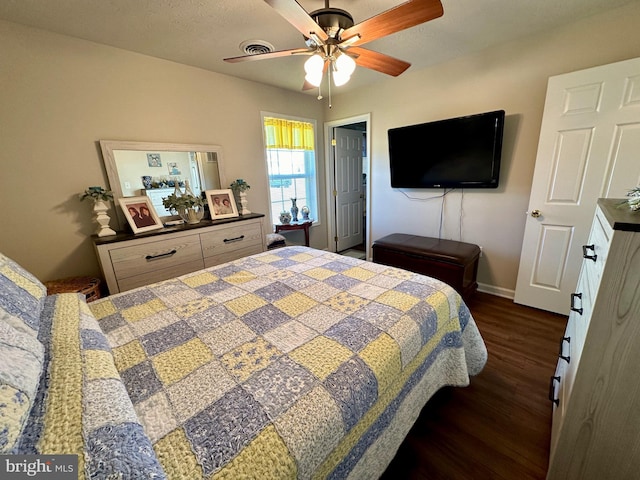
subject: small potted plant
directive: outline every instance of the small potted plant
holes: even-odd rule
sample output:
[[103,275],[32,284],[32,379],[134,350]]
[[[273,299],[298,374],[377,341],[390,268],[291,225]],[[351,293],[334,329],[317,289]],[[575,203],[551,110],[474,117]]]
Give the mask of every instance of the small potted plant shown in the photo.
[[109,190],[106,190],[100,186],[93,186],[86,189],[83,194],[80,194],[80,199],[83,200],[86,198],[91,198],[95,201],[102,201],[104,202],[113,200],[113,192]]
[[249,189],[252,188],[247,183],[247,182],[242,179],[237,179],[232,183],[231,183],[230,187],[234,192],[238,191],[239,192],[245,192]]
[[632,211],[640,211],[640,185],[628,191],[626,195],[628,198],[626,202]]
[[107,213],[109,207],[106,202],[113,200],[113,192],[105,189],[100,186],[90,186],[80,196],[80,201],[89,198],[94,201],[93,209],[94,215],[94,219],[98,225],[96,233],[100,237],[114,235],[117,233],[109,227],[110,218]]
[[248,203],[246,195],[246,191],[251,188],[249,184],[243,179],[237,179],[229,185],[234,194],[239,211],[239,215],[244,215],[252,212],[248,209]]
[[187,224],[195,224],[199,223],[203,216],[204,212],[204,200],[200,197],[189,194],[177,195],[174,193],[163,199],[163,206],[172,213],[180,216]]

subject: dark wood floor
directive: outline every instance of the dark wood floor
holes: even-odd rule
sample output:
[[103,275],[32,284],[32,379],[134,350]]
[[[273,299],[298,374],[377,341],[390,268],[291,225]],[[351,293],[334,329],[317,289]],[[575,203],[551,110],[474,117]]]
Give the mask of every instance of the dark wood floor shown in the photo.
[[548,461],[551,413],[551,404],[547,397],[549,380],[555,369],[560,339],[566,324],[566,317],[514,304],[511,300],[479,293],[468,304],[487,346],[489,358],[484,370],[472,379],[469,388],[443,388],[430,400],[384,475],[382,480],[417,479],[442,480],[474,479],[540,480],[545,478]]

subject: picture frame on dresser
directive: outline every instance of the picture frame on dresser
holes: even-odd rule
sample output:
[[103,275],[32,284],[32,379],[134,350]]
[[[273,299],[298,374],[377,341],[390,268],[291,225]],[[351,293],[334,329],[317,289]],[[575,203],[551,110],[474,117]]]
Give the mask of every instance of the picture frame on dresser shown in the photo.
[[163,224],[158,215],[149,197],[145,196],[138,196],[136,197],[124,197],[118,199],[122,211],[134,234],[147,232],[163,228]]
[[231,189],[221,189],[217,190],[206,190],[205,193],[209,208],[212,220],[237,217],[239,216],[239,214],[233,193]]

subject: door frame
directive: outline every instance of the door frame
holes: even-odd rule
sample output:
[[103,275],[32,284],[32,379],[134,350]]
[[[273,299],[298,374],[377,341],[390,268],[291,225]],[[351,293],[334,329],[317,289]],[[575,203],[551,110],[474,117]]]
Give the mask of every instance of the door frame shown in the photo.
[[367,168],[368,174],[365,192],[365,210],[367,214],[364,227],[366,258],[370,259],[370,233],[371,215],[370,211],[371,199],[370,189],[371,183],[371,113],[364,114],[328,122],[324,122],[324,137],[326,188],[326,198],[328,225],[327,232],[328,250],[334,252],[336,251],[336,241],[334,240],[337,234],[336,221],[336,206],[335,197],[333,193],[335,189],[335,152],[332,145],[333,129],[339,127],[345,127],[352,124],[359,123],[365,123],[367,162]]

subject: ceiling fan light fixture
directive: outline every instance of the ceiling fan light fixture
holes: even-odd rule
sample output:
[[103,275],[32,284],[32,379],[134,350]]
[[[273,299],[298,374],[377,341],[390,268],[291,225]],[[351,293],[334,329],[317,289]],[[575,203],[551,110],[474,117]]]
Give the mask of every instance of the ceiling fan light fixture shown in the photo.
[[349,56],[340,51],[334,60],[332,60],[332,66],[331,64],[332,72],[333,82],[336,87],[339,87],[347,83],[350,79],[352,73],[354,72],[356,65],[355,61]]
[[333,82],[336,87],[339,87],[345,84],[350,80],[350,76],[340,72],[340,71],[337,70],[332,73]]
[[324,65],[324,60],[323,56],[318,53],[311,55],[305,62],[304,67],[306,73],[305,80],[313,86],[317,87],[321,84],[323,75]]
[[319,87],[322,82],[323,75],[321,71],[319,74],[313,73],[309,73],[305,76],[305,80],[310,84],[315,87]]
[[[243,42],[242,48],[248,55],[223,59],[229,63],[286,57],[292,55],[309,55],[310,59],[305,64],[305,77],[307,82],[319,86],[326,70],[328,77],[329,98],[331,83],[340,86],[348,82],[355,68],[357,58],[357,65],[389,75],[398,76],[410,67],[410,63],[373,51],[361,48],[362,45],[435,19],[443,15],[444,11],[441,0],[406,0],[402,3],[357,24],[354,23],[353,18],[347,11],[329,7],[329,0],[324,0],[325,7],[309,13],[295,0],[264,0],[303,35],[307,49],[302,48],[274,51],[273,46],[264,41],[253,41]],[[307,90],[309,85],[305,84],[302,90]],[[355,48],[346,54],[348,48]]]
[[350,77],[355,70],[356,66],[356,62],[353,58],[346,54],[342,53],[337,58],[335,62],[336,70],[342,74],[346,75]]
[[304,66],[305,72],[309,75],[322,75],[323,70],[324,66],[324,60],[321,55],[316,53],[308,58],[305,62]]

